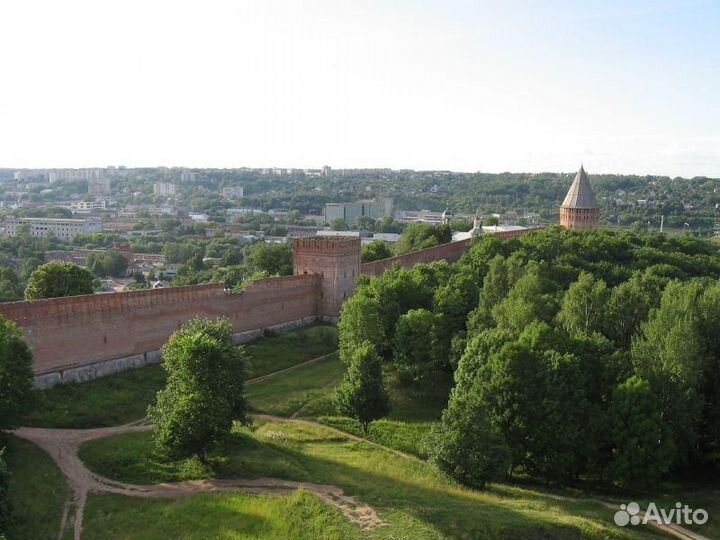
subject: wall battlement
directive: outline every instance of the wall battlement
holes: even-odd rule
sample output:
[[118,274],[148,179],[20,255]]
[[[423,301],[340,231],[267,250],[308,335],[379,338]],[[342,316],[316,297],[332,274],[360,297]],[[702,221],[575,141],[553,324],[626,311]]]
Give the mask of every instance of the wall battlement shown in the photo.
[[172,304],[208,300],[221,297],[225,294],[223,284],[207,284],[172,288],[77,296],[31,301],[23,301],[0,304],[0,314],[16,322],[29,321],[54,317],[70,317],[80,315],[95,315],[103,312],[138,309],[158,304]]

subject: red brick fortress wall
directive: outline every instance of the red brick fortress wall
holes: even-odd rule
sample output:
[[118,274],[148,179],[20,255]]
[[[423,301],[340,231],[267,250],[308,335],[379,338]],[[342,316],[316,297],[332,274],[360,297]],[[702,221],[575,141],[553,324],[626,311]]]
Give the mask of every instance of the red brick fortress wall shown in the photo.
[[248,285],[246,289],[238,293],[225,292],[222,284],[214,284],[130,292],[103,294],[0,304],[0,314],[21,326],[26,340],[34,352],[35,373],[43,373],[115,358],[126,357],[158,349],[165,343],[168,337],[186,321],[197,315],[209,317],[225,316],[231,320],[236,334],[317,316],[319,277],[310,274],[258,280]]
[[[258,335],[265,328],[287,328],[307,323],[315,319],[336,320],[344,300],[351,295],[360,274],[378,276],[393,265],[406,267],[438,260],[458,261],[470,245],[471,240],[450,243],[367,264],[360,265],[360,240],[356,238],[299,238],[293,245],[294,275],[253,281],[240,293],[225,291],[222,284],[214,284],[141,291],[80,296],[25,302],[0,303],[0,315],[17,323],[34,353],[36,374],[53,374],[46,377],[47,385],[89,379],[158,360],[156,352],[183,323],[197,315],[213,318],[223,315],[231,320],[237,338],[242,339]],[[502,239],[515,238],[533,230],[525,229],[495,234]]]
[[361,271],[362,275],[378,276],[393,266],[400,266],[404,268],[409,268],[417,264],[427,263],[439,260],[446,260],[449,262],[455,262],[460,259],[470,245],[471,239],[449,243],[376,261],[362,264]]
[[[471,244],[472,240],[469,239],[440,245],[377,261],[362,264],[360,272],[364,275],[377,276],[381,274],[391,267],[397,265],[405,268],[409,268],[417,264],[433,262],[439,260],[446,260],[449,262],[455,262],[459,260]],[[497,232],[498,233],[489,233],[493,236],[503,240],[519,237],[539,229],[542,227],[535,228],[531,228]]]

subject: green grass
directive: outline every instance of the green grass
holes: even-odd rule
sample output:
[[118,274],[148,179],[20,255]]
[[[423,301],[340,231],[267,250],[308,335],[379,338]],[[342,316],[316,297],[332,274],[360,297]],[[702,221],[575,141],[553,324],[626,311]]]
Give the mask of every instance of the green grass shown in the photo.
[[[60,385],[50,389],[35,391],[38,403],[24,424],[29,426],[63,428],[85,428],[110,426],[124,424],[144,417],[148,406],[165,381],[165,375],[161,365],[153,365],[78,384]],[[337,349],[337,331],[335,327],[324,325],[314,325],[276,336],[261,338],[245,345],[251,360],[247,377],[254,377],[285,368],[333,351]]]
[[148,405],[165,382],[165,375],[161,365],[152,365],[77,384],[59,385],[50,389],[36,391],[38,402],[24,424],[30,426],[60,428],[88,428],[118,425],[137,420],[145,416]]
[[[247,395],[253,411],[283,416],[316,417],[323,423],[360,436],[364,435],[358,422],[348,418],[336,416],[336,411],[331,401],[334,389],[340,381],[345,369],[336,356],[320,362],[302,367],[247,388]],[[424,457],[424,439],[434,421],[438,419],[446,403],[450,384],[449,379],[418,385],[400,384],[392,371],[388,371],[385,375],[392,405],[392,409],[389,418],[372,423],[367,438],[375,442],[408,453]]]
[[253,411],[284,416],[289,416],[295,413],[301,416],[316,416],[326,414],[334,414],[334,408],[331,402],[333,391],[343,376],[344,368],[336,354],[319,362],[298,368],[256,384],[251,385],[246,388],[246,395]]
[[433,424],[429,422],[407,422],[384,419],[373,422],[370,426],[367,434],[364,434],[358,421],[346,417],[330,416],[322,416],[317,419],[319,422],[368,439],[381,445],[423,458],[426,457],[424,446],[424,441]]
[[[539,539],[556,539],[655,538],[654,534],[641,528],[621,529],[612,523],[613,512],[590,499],[570,490],[544,491],[516,486],[494,485],[482,493],[454,485],[424,461],[399,457],[367,442],[350,440],[322,426],[289,422],[259,421],[253,429],[236,428],[230,440],[217,454],[225,454],[225,461],[211,461],[214,467],[199,474],[221,477],[271,476],[341,486],[346,493],[375,508],[388,524],[362,536],[371,539]],[[148,450],[150,433],[126,435],[89,442],[82,447],[81,456],[94,471],[118,480],[137,482],[159,482],[181,477],[176,464],[168,464],[165,470],[161,462],[136,464]],[[116,498],[117,506],[112,515],[104,517],[108,530],[124,531],[122,538],[151,538],[142,527],[131,528],[124,511],[135,512],[145,503],[151,509],[150,502]],[[199,525],[193,525],[188,521],[182,538],[235,538],[231,536],[217,536],[213,524],[205,534],[203,511],[183,519],[198,515]],[[146,522],[152,527],[172,526],[160,523],[154,524],[149,516]],[[163,508],[174,508],[178,501],[163,502]],[[287,538],[305,538],[298,531]],[[98,519],[90,507],[90,521]],[[336,532],[331,526],[325,533]]]
[[338,510],[333,509],[311,494],[304,492],[298,492],[289,496],[233,494],[204,494],[185,498],[152,500],[128,498],[115,495],[98,495],[89,497],[85,513],[83,540],[241,540],[351,540],[363,538],[359,530],[344,519]]
[[720,538],[720,489],[718,489],[719,471],[705,470],[696,470],[694,471],[687,471],[679,478],[672,478],[664,482],[652,496],[645,495],[629,496],[623,502],[633,500],[637,502],[644,508],[651,502],[655,503],[659,509],[672,510],[677,502],[688,505],[693,509],[701,508],[707,511],[709,518],[705,525],[685,525],[688,529],[693,530],[709,538]]
[[411,422],[415,421],[426,422],[439,420],[443,409],[445,408],[452,385],[452,375],[439,376],[432,380],[417,384],[404,384],[398,381],[396,374],[391,371],[387,371],[384,375],[391,400],[391,406],[390,419]]
[[69,499],[70,493],[61,472],[55,465],[49,455],[32,443],[10,435],[6,440],[5,458],[13,477],[13,500],[15,520],[7,534],[7,540],[55,540],[58,536],[64,504]]
[[248,371],[251,377],[257,377],[272,372],[277,371],[337,350],[338,346],[338,336],[336,327],[328,325],[314,325],[271,337],[263,337],[245,345],[251,359]]

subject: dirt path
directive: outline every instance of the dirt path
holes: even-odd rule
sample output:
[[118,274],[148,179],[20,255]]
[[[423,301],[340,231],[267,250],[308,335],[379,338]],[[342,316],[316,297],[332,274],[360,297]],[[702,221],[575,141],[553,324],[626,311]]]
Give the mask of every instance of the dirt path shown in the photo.
[[[670,536],[684,540],[711,540],[710,538],[700,535],[700,534],[685,528],[680,525],[672,523],[667,524],[649,517],[647,524],[661,531]],[[608,502],[598,500],[597,502],[609,509],[613,510],[613,512],[619,510],[619,504],[612,504]],[[645,512],[639,512],[638,517],[642,520],[645,516]]]
[[77,452],[82,444],[91,440],[127,433],[147,431],[152,427],[141,422],[122,426],[82,430],[70,429],[22,428],[15,431],[16,435],[32,442],[44,449],[57,464],[67,479],[73,493],[73,498],[64,510],[59,539],[63,536],[65,527],[73,523],[74,540],[81,540],[84,507],[89,493],[109,493],[133,497],[161,498],[180,497],[206,492],[217,492],[238,491],[253,493],[287,494],[299,489],[304,489],[315,494],[328,504],[340,510],[349,521],[356,524],[364,531],[369,531],[384,524],[373,508],[362,504],[354,498],[344,494],[342,489],[336,486],[269,478],[245,479],[202,480],[146,485],[128,484],[111,480],[91,472],[78,457]]

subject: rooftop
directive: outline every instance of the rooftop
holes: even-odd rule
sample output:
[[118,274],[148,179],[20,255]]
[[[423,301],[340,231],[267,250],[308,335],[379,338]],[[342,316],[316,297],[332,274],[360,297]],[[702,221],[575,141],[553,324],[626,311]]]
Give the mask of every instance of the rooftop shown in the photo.
[[598,208],[595,196],[582,164],[561,206],[564,208]]

